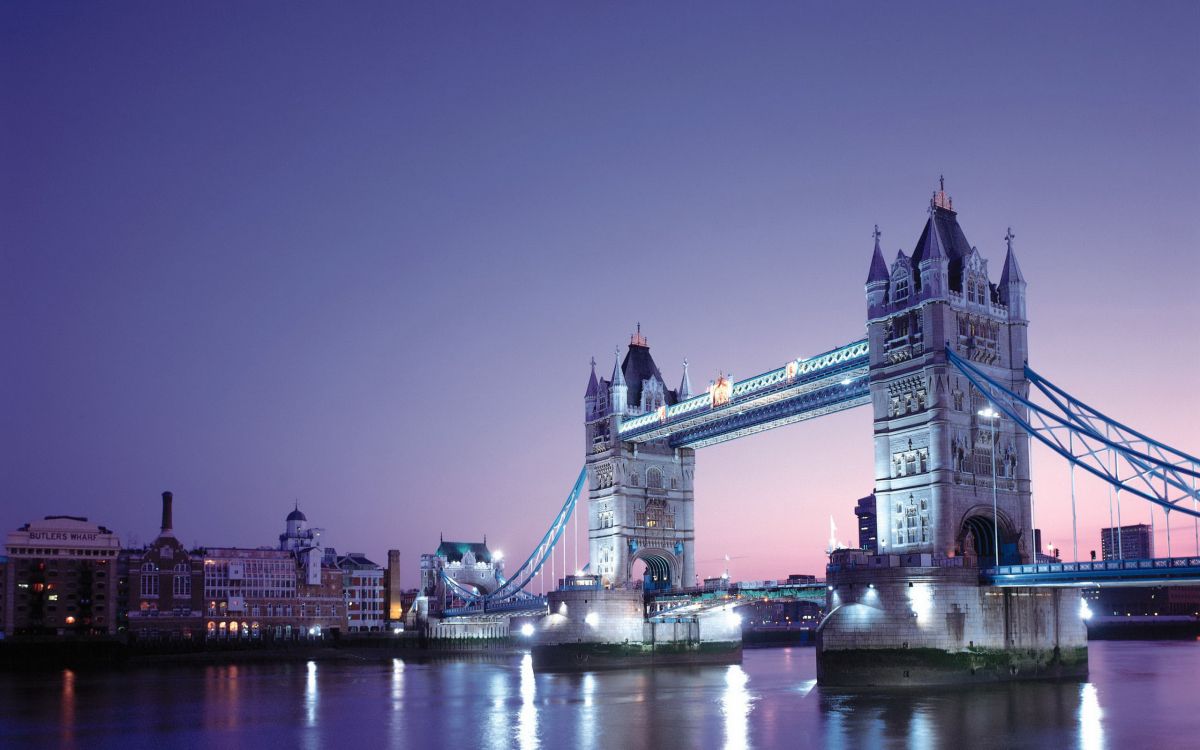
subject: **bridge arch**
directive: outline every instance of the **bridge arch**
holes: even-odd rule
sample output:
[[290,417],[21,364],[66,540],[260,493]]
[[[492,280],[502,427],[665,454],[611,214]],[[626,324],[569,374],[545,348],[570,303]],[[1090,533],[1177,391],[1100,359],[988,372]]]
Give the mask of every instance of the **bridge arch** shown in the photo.
[[963,516],[956,539],[957,546],[963,555],[976,557],[982,565],[990,565],[995,560],[996,554],[995,545],[997,537],[1000,545],[1000,564],[1020,563],[1018,547],[1021,535],[1015,531],[1015,525],[1005,512],[1001,511],[994,514],[991,506],[980,505],[971,508]]
[[639,560],[645,564],[646,570],[643,580],[644,585],[651,588],[665,588],[676,584],[680,568],[678,560],[674,554],[666,550],[658,548],[642,548],[630,556],[625,576],[626,580],[631,578],[636,564]]

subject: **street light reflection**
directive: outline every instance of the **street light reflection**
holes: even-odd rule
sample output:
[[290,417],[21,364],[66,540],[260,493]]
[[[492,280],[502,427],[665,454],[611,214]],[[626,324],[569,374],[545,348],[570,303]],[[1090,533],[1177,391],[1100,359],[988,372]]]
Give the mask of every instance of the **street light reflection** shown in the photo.
[[722,712],[724,716],[726,737],[725,748],[729,750],[743,750],[749,747],[748,720],[752,705],[752,699],[747,688],[749,677],[740,665],[731,665],[726,672],[726,689],[722,698]]
[[1085,683],[1081,686],[1079,715],[1080,737],[1080,750],[1099,750],[1104,747],[1103,714],[1099,701],[1098,693],[1095,685],[1091,683]]
[[536,679],[532,665],[532,657],[529,653],[522,658],[520,674],[520,694],[522,702],[518,715],[517,739],[521,750],[530,750],[539,747],[538,732],[538,715],[535,701],[536,693]]

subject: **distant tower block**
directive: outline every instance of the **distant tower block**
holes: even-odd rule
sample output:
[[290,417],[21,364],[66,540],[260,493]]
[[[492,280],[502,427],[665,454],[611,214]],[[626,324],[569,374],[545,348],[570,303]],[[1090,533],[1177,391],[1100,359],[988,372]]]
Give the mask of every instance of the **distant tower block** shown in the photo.
[[995,558],[992,499],[993,450],[997,480],[1000,562],[1031,561],[1033,535],[1030,515],[1029,438],[1006,419],[992,420],[979,414],[990,405],[947,361],[945,351],[949,347],[1016,392],[1026,391],[1027,323],[1025,316],[1025,283],[1013,251],[1011,230],[1006,237],[1007,253],[998,285],[990,281],[987,261],[967,240],[943,186],[930,201],[929,218],[911,257],[900,251],[889,267],[882,253],[878,228],[866,286],[870,356],[870,388],[874,413],[875,483],[878,552],[898,554],[925,552],[947,555],[974,554],[987,561]]
[[621,419],[659,410],[686,398],[690,388],[685,364],[680,390],[670,390],[650,354],[650,347],[639,326],[622,361],[618,348],[610,379],[597,378],[594,358],[585,396],[585,451],[589,482],[588,522],[591,571],[599,575],[606,586],[620,585],[632,579],[634,564],[640,560],[646,565],[646,585],[657,588],[691,586],[695,579],[693,503],[694,449],[673,449],[663,440],[632,444],[617,439]]

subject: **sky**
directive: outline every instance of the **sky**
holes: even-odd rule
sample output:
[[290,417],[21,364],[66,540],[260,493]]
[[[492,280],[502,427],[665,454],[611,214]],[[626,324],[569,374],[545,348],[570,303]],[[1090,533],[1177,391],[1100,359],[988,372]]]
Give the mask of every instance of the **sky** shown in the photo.
[[[1007,226],[1028,283],[1031,366],[1088,402],[1167,443],[1200,454],[1200,300],[1200,6],[1195,3],[477,3],[5,3],[0,17],[0,531],[49,514],[83,514],[141,545],[157,535],[161,491],[175,492],[175,532],[187,545],[273,545],[295,501],[339,552],[401,549],[404,585],[416,585],[418,557],[446,539],[478,540],[523,560],[565,497],[583,461],[583,396],[592,355],[604,374],[638,322],[672,388],[686,356],[698,388],[721,371],[743,378],[862,337],[873,225],[879,224],[888,256],[913,249],[941,173],[967,235],[999,273]],[[695,482],[698,573],[750,579],[823,572],[831,517],[843,542],[855,542],[854,500],[873,489],[870,413],[857,409],[699,451]],[[1047,541],[1070,548],[1069,471],[1060,460],[1034,450],[1035,520]],[[1078,481],[1080,555],[1099,548],[1098,527],[1108,524],[1107,493],[1097,480]],[[1172,519],[1177,550],[1192,551],[1190,519]],[[1149,519],[1148,510],[1125,505],[1124,521]]]

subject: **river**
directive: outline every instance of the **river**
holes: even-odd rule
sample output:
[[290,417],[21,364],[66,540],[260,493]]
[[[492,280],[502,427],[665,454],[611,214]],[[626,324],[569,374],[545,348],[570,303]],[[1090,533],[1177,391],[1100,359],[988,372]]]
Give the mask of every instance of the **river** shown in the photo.
[[1091,642],[1089,679],[1086,683],[1028,683],[908,692],[832,692],[816,686],[812,648],[748,649],[741,666],[645,669],[585,674],[534,674],[527,656],[445,658],[437,661],[399,660],[363,663],[338,662],[145,668],[111,671],[0,675],[0,747],[127,748],[381,748],[650,748],[1017,748],[1119,748],[1200,746],[1200,642]]

